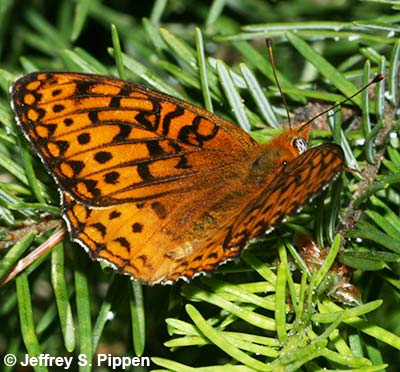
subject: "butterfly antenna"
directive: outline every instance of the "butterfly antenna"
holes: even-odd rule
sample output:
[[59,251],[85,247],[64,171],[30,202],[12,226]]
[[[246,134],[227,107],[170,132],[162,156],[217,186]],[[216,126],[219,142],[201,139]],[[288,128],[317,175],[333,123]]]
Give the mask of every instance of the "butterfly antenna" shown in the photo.
[[291,123],[289,111],[286,99],[284,94],[281,88],[278,77],[276,72],[276,68],[272,47],[272,39],[270,38],[266,38],[266,43],[268,50],[272,67],[272,69],[275,81],[281,96],[281,98],[285,107],[287,115],[289,128],[290,126],[291,128]]
[[338,107],[351,100],[360,93],[366,89],[371,85],[381,81],[384,79],[384,74],[378,74],[369,82],[364,86],[362,87],[356,92],[351,96],[338,103],[331,107],[321,112],[303,124],[303,128],[311,124],[314,120],[332,110]]

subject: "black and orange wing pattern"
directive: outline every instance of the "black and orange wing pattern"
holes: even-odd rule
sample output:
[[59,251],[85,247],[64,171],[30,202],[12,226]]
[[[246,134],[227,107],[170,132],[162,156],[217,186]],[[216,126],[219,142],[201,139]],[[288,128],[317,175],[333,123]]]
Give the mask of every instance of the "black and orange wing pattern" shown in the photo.
[[337,145],[324,145],[289,158],[284,168],[267,167],[261,177],[265,182],[261,185],[250,178],[260,147],[249,135],[229,122],[197,106],[139,85],[104,76],[62,72],[38,72],[26,75],[16,81],[11,90],[12,104],[19,126],[59,185],[62,196],[63,215],[72,239],[82,245],[93,258],[106,260],[119,271],[149,284],[173,282],[179,278],[191,278],[198,273],[212,270],[219,264],[239,254],[250,240],[257,237],[303,205],[335,177],[343,166],[343,152]]
[[279,177],[275,177],[247,206],[236,219],[234,224],[230,227],[225,239],[225,247],[238,246],[245,247],[247,243],[254,239],[259,238],[272,229],[286,217],[298,212],[304,204],[317,195],[336,178],[343,169],[345,160],[342,148],[336,144],[326,143],[308,150],[290,162]]

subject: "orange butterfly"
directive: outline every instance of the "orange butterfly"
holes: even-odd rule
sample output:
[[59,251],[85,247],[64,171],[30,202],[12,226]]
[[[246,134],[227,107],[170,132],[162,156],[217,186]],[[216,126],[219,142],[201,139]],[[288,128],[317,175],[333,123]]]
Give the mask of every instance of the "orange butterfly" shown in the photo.
[[221,263],[238,255],[252,241],[261,237],[289,215],[295,212],[333,180],[344,167],[344,153],[337,144],[325,144],[307,150],[307,141],[311,127],[309,123],[289,129],[262,146],[233,124],[197,106],[142,86],[113,78],[80,73],[58,72],[34,72],[19,78],[11,88],[12,104],[19,126],[56,181],[61,191],[63,216],[72,239],[83,246],[92,258],[105,260],[117,270],[149,284],[170,283],[180,278],[189,279],[199,273],[212,270]]

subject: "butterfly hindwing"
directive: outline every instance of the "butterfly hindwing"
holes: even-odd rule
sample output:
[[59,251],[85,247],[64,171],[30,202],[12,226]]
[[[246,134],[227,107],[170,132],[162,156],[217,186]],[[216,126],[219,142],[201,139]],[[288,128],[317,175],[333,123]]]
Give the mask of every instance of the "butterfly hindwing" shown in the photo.
[[334,180],[344,167],[344,153],[339,145],[327,143],[310,149],[288,163],[280,173],[273,176],[272,182],[266,184],[254,200],[250,201],[240,214],[233,225],[229,229],[224,242],[224,247],[239,247],[244,248],[251,239],[258,238],[274,227],[286,217],[298,211],[311,198],[317,195]]

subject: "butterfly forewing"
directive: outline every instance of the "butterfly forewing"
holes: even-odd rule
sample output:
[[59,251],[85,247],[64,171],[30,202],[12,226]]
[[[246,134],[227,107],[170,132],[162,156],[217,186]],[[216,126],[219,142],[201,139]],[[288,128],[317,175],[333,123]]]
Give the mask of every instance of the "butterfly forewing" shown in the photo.
[[[102,206],[151,198],[166,194],[180,193],[192,187],[206,188],[211,174],[245,160],[246,154],[257,145],[250,137],[231,124],[200,108],[141,86],[116,79],[89,74],[40,72],[28,74],[16,81],[11,92],[14,109],[22,129],[62,188],[77,200],[88,204]],[[239,141],[237,133],[241,133]]]
[[150,284],[172,282],[182,277],[190,279],[198,273],[212,270],[219,264],[239,254],[249,241],[260,236],[278,223],[287,215],[293,213],[334,179],[343,166],[343,153],[339,146],[326,144],[310,150],[297,157],[290,156],[283,167],[267,164],[261,171],[257,168],[257,180],[251,179],[261,150],[269,152],[263,159],[275,158],[274,164],[281,163],[273,146],[262,148],[247,134],[232,124],[199,107],[145,87],[105,76],[60,72],[38,72],[26,75],[15,82],[11,90],[12,104],[19,126],[40,156],[61,189],[63,214],[72,239],[84,246],[93,258],[106,260],[121,272]]

